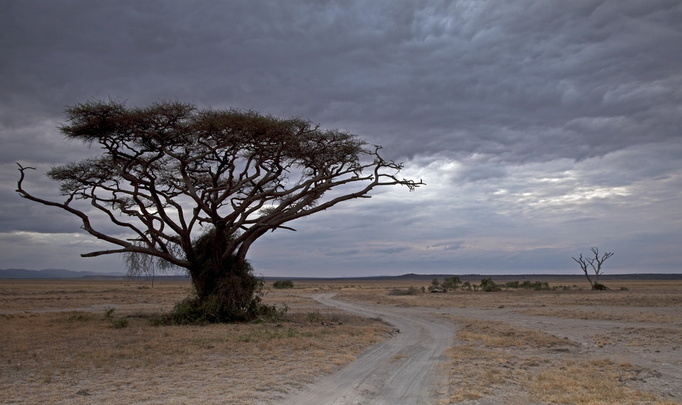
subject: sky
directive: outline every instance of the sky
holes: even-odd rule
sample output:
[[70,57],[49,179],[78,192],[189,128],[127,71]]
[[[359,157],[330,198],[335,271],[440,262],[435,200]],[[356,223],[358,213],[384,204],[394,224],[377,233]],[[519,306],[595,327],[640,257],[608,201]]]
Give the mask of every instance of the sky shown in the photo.
[[371,144],[383,145],[383,157],[404,163],[403,177],[422,180],[427,184],[410,193],[405,187],[376,188],[371,199],[358,199],[292,223],[297,232],[283,230],[267,234],[253,245],[248,257],[257,273],[267,276],[369,276],[406,274],[582,274],[572,257],[589,253],[592,245],[615,254],[604,265],[604,273],[682,273],[682,3],[676,0],[513,0],[434,1],[386,0],[114,1],[2,0],[0,10],[0,268],[126,271],[120,257],[80,258],[80,254],[108,246],[81,232],[79,220],[60,210],[21,199],[15,192],[19,173],[15,162],[38,168],[27,179],[26,189],[44,198],[59,200],[58,186],[44,176],[50,167],[97,154],[98,150],[64,140],[58,129],[67,106],[93,100],[117,100],[134,108],[167,99],[188,102],[202,108],[249,109],[284,118],[303,117],[326,128],[350,131]]

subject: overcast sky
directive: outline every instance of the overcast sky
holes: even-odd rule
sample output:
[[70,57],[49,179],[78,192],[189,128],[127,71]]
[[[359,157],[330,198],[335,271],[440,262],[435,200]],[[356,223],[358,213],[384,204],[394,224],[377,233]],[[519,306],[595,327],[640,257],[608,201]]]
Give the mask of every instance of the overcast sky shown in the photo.
[[49,167],[98,153],[74,142],[66,143],[57,129],[68,105],[95,99],[124,101],[130,106],[143,106],[159,100],[178,100],[202,107],[251,109],[282,117],[303,116],[324,127],[351,131],[371,143],[383,145],[383,156],[405,164],[404,176],[422,180],[428,185],[410,193],[402,187],[377,190],[372,198],[354,201],[290,224],[299,230],[270,233],[255,244],[249,257],[258,274],[273,276],[360,276],[414,273],[581,273],[571,257],[595,247],[616,253],[605,265],[605,273],[682,272],[682,4],[677,0],[402,1],[251,0],[247,1],[123,1],[3,0],[0,4],[0,268],[64,268],[73,270],[124,271],[120,257],[81,258],[79,254],[106,246],[81,232],[76,217],[19,198],[15,192],[18,175],[15,162],[38,167],[26,187],[41,197],[58,199],[58,189],[44,176]]

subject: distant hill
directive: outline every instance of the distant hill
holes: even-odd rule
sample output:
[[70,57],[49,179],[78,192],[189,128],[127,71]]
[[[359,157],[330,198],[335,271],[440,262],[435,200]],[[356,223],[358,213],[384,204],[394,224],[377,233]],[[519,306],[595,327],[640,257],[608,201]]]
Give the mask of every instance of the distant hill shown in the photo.
[[[472,274],[459,274],[455,273],[447,274],[417,274],[412,273],[394,276],[341,277],[328,278],[326,277],[289,277],[283,276],[271,277],[267,276],[263,278],[267,281],[285,280],[314,281],[414,281],[430,281],[437,278],[441,280],[446,277],[457,276],[463,281],[477,282],[484,278],[491,278],[496,282],[519,281],[529,280],[534,281],[545,281],[552,282],[570,280],[580,281],[585,280],[585,276],[581,274]],[[600,276],[600,280],[608,281],[623,280],[682,280],[682,274],[652,273],[634,273],[632,274],[608,274]]]
[[[279,280],[342,281],[407,281],[430,281],[436,278],[441,279],[455,275],[463,281],[479,281],[483,278],[491,278],[497,282],[533,280],[531,281],[547,281],[584,280],[584,275],[576,274],[494,274],[490,275],[472,274],[417,274],[412,273],[394,276],[341,277],[305,277],[267,276],[263,277],[266,282]],[[25,269],[0,269],[0,279],[62,279],[127,277],[124,272],[111,272],[103,273],[88,271],[76,271],[60,269],[29,270]],[[668,274],[640,273],[638,274],[610,274],[602,275],[601,279],[605,281],[614,280],[682,280],[682,274]],[[180,280],[187,279],[188,275],[164,275],[156,275],[156,279],[176,279]]]
[[101,273],[89,271],[74,271],[62,269],[26,270],[28,269],[0,269],[0,279],[54,279],[73,278],[96,277],[122,277],[126,274],[113,272],[105,273]]

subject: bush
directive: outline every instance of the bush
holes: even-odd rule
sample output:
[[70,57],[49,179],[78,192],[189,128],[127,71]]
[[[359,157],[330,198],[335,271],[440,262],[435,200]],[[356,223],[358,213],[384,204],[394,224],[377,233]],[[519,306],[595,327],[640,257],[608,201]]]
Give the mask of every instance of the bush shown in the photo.
[[390,291],[389,291],[388,295],[399,296],[414,295],[418,295],[422,292],[418,288],[411,286],[410,288],[404,289],[395,288]]
[[150,325],[155,326],[184,325],[205,325],[213,323],[228,323],[254,321],[264,321],[281,322],[288,311],[288,306],[284,305],[280,307],[272,305],[266,305],[261,303],[259,299],[253,301],[251,306],[241,314],[225,311],[213,300],[207,300],[202,302],[195,298],[190,297],[176,304],[171,312],[154,318],[150,320]]
[[460,278],[456,276],[452,276],[444,279],[443,285],[441,286],[447,290],[454,290],[458,289],[462,282]]
[[481,282],[480,286],[483,291],[488,292],[500,291],[501,290],[500,286],[495,283],[494,282],[491,278],[483,278]]
[[511,281],[504,284],[505,288],[514,289],[521,289],[544,290],[549,290],[550,288],[548,282],[533,282],[526,280],[521,283],[518,281]]
[[239,308],[232,305],[230,298],[233,293],[229,283],[220,286],[213,294],[201,299],[195,295],[189,297],[177,303],[171,312],[151,320],[151,324],[156,326],[167,325],[203,325],[213,323],[228,323],[271,320],[276,321],[282,320],[288,310],[288,306],[279,307],[262,303],[262,290],[263,284],[262,280],[253,277],[256,283],[255,291],[247,302]]
[[289,280],[278,280],[273,283],[273,288],[278,289],[287,289],[294,288],[294,284],[293,281]]

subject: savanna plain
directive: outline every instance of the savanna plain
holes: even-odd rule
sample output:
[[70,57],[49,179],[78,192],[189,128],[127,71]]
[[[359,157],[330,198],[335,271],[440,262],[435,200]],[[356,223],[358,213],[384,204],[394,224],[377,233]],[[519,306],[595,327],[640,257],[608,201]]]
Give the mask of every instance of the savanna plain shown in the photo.
[[[264,302],[288,309],[277,318],[251,323],[196,326],[156,326],[154,320],[191,292],[190,281],[92,280],[0,280],[0,404],[90,404],[99,403],[180,404],[279,404],[342,371],[375,347],[407,333],[380,316],[361,315],[325,303],[320,297],[393,314],[416,313],[447,326],[448,346],[431,360],[437,377],[425,404],[682,404],[682,280],[607,280],[609,291],[591,291],[586,281],[552,279],[547,290],[507,288],[492,292],[460,290],[443,293],[428,293],[430,282],[422,280],[320,280],[294,281],[294,289],[274,289],[266,282]],[[410,352],[397,350],[388,360],[396,368],[409,360]]]

